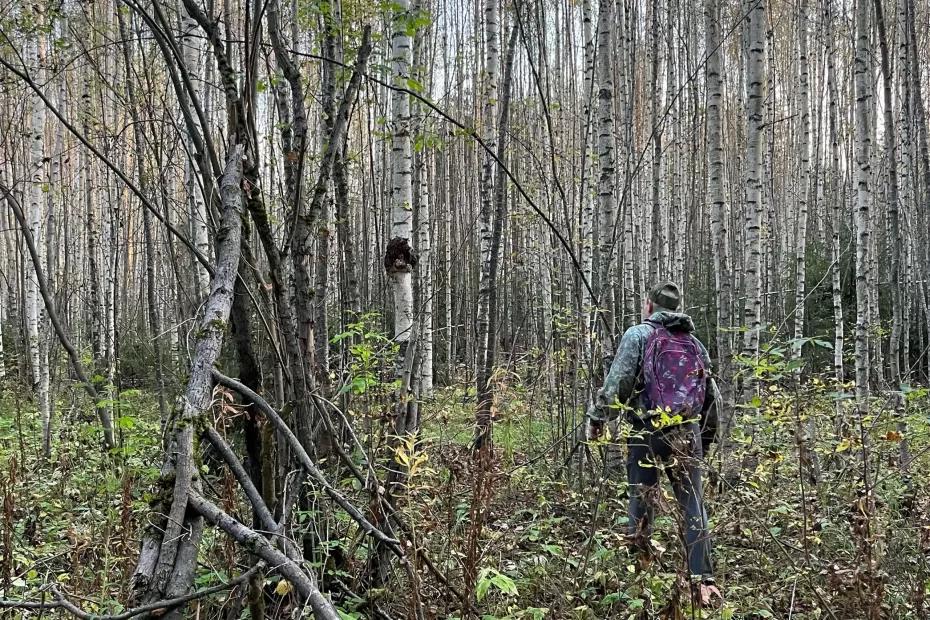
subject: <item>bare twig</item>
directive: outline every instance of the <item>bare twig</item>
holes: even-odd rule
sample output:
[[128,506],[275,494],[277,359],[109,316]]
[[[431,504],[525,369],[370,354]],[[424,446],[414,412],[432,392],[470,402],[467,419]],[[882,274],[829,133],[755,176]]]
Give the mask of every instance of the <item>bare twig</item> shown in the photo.
[[0,600],[0,609],[39,610],[47,610],[62,609],[82,620],[127,620],[131,618],[142,618],[159,617],[166,611],[205,597],[224,591],[232,589],[247,581],[263,567],[264,563],[260,562],[230,581],[174,598],[159,601],[133,608],[118,614],[97,614],[86,612],[69,601],[56,584],[50,584],[47,589],[52,592],[56,600],[52,602],[43,602]]

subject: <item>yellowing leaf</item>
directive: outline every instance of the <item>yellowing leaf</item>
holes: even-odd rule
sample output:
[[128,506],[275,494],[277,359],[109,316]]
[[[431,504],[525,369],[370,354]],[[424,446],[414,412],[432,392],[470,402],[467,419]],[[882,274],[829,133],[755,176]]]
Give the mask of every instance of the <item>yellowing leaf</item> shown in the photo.
[[275,593],[279,596],[284,596],[288,594],[292,589],[291,585],[286,579],[281,579],[278,583],[275,589]]

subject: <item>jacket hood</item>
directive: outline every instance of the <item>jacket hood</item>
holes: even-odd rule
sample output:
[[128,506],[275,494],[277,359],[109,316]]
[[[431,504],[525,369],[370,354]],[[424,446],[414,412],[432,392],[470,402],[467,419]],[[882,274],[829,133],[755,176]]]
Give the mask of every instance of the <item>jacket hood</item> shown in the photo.
[[695,331],[695,326],[690,316],[683,313],[667,311],[659,311],[652,314],[648,319],[649,322],[660,324],[670,331],[685,331],[690,333]]

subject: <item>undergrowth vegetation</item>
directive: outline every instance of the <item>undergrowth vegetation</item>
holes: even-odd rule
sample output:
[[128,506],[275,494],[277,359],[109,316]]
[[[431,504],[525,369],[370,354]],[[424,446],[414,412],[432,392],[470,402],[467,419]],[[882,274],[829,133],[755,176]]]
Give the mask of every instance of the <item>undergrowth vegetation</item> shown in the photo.
[[[495,455],[477,513],[474,466],[470,448],[475,393],[461,385],[441,389],[421,410],[422,432],[390,443],[383,424],[389,392],[380,380],[391,355],[378,353],[386,342],[372,340],[370,355],[361,353],[348,413],[362,430],[357,462],[391,449],[408,474],[398,507],[409,528],[409,544],[425,552],[415,560],[420,583],[412,589],[409,574],[395,570],[396,587],[369,589],[363,599],[353,582],[369,554],[350,519],[321,495],[297,512],[290,535],[300,541],[311,531],[327,543],[310,551],[321,583],[343,583],[340,610],[345,618],[369,618],[374,606],[402,618],[415,589],[433,618],[463,618],[462,604],[435,575],[442,574],[461,592],[468,556],[467,543],[480,513],[474,611],[486,619],[597,618],[861,618],[868,607],[888,618],[927,618],[930,589],[930,415],[927,390],[915,388],[873,398],[869,415],[857,417],[848,387],[814,376],[800,381],[777,351],[753,368],[758,397],[736,411],[731,438],[708,455],[706,490],[717,576],[726,600],[718,610],[697,610],[691,605],[674,498],[668,485],[663,488],[649,556],[631,554],[625,537],[627,487],[622,468],[604,469],[606,444],[575,444],[581,409],[565,414],[537,383],[546,380],[532,363],[495,376]],[[60,395],[58,433],[52,460],[41,460],[40,432],[30,401],[8,386],[0,410],[0,494],[3,504],[0,598],[38,601],[49,596],[48,585],[56,582],[90,613],[117,613],[125,607],[141,529],[146,522],[162,453],[157,406],[152,393],[128,390],[115,399],[122,447],[102,454],[90,406],[71,390]],[[220,536],[210,535],[201,553],[198,588],[222,583],[248,566],[248,558]],[[224,466],[207,452],[199,463],[205,487],[245,523],[251,516]],[[202,618],[249,617],[233,591],[202,599],[190,612]],[[271,617],[287,617],[296,606],[288,583],[268,575],[266,589]],[[236,417],[245,414],[218,392],[214,414],[232,442],[238,442]],[[365,505],[367,491],[334,462],[322,464],[359,505]]]

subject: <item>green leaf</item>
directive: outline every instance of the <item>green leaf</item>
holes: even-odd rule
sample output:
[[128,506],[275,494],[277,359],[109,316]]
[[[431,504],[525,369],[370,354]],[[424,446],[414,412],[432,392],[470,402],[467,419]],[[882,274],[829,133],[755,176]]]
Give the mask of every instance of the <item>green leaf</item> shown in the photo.
[[121,416],[117,418],[117,424],[119,429],[129,430],[135,428],[136,424],[134,420],[129,416]]
[[423,92],[423,87],[422,83],[415,79],[410,77],[407,77],[406,82],[407,88],[415,93],[420,94]]
[[476,598],[479,602],[483,600],[486,596],[491,585],[491,581],[488,579],[480,579],[476,587]]
[[517,588],[515,582],[510,577],[498,572],[491,579],[492,582],[502,593],[510,595],[517,595]]

